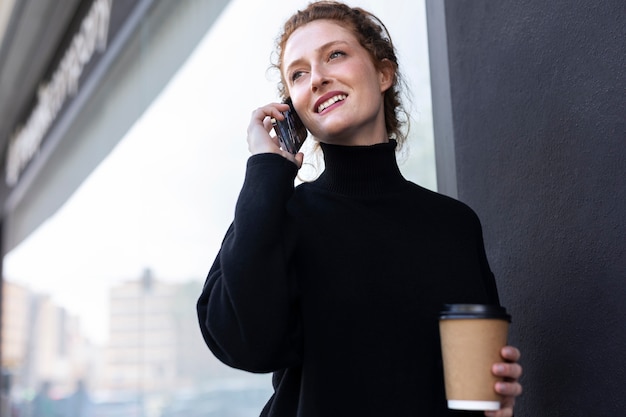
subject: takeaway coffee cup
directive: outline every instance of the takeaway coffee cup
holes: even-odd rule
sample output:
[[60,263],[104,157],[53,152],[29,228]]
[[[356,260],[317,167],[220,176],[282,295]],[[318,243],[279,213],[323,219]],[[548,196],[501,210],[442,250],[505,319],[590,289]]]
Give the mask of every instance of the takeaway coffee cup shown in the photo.
[[471,304],[446,304],[440,314],[439,319],[446,396],[449,409],[464,410],[499,410],[501,396],[495,392],[494,386],[498,379],[491,372],[492,364],[503,361],[500,354],[501,348],[506,345],[510,316],[504,307],[493,305]]

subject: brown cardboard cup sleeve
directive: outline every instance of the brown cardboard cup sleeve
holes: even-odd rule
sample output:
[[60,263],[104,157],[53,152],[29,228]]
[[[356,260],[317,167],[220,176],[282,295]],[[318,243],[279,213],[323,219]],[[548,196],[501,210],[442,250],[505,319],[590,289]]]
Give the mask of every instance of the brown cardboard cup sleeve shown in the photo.
[[502,361],[500,350],[507,342],[508,329],[511,318],[504,307],[494,305],[474,304],[446,304],[440,313],[439,320],[445,387],[448,408],[463,410],[498,410],[500,406],[501,396],[495,392],[494,386],[499,379],[491,373],[492,364]]

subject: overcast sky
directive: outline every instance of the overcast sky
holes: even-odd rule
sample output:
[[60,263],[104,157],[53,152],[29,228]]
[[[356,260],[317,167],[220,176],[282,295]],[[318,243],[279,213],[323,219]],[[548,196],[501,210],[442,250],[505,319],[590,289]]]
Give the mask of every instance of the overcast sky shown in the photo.
[[[254,0],[233,0],[187,62],[150,108],[61,209],[4,259],[4,273],[8,280],[23,284],[36,291],[50,294],[57,302],[80,316],[84,326],[96,341],[106,340],[108,288],[119,281],[137,279],[145,268],[152,269],[156,278],[169,281],[203,280],[213,260],[225,231],[232,218],[235,201],[241,185],[248,153],[245,134],[250,114],[255,108],[277,99],[276,79],[268,69],[274,40],[284,19],[308,1],[274,0],[268,8],[267,3]],[[431,189],[435,187],[426,32],[423,1],[355,0],[349,4],[363,6],[378,15],[387,26],[399,51],[400,64],[411,87],[414,119],[407,163],[400,167],[408,178]]]

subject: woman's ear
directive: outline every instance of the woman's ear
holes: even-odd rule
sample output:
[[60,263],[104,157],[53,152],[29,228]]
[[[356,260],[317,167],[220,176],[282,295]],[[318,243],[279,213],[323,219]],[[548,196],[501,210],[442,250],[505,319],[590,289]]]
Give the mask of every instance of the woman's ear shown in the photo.
[[396,74],[396,68],[392,61],[385,58],[380,62],[379,69],[379,80],[381,92],[382,93],[389,89],[394,83]]

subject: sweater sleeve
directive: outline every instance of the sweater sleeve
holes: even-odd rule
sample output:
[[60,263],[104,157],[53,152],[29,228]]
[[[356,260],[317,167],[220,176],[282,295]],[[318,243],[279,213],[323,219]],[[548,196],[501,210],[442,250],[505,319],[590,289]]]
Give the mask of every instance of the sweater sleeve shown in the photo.
[[259,154],[251,157],[248,161],[244,184],[236,204],[234,220],[226,234],[197,303],[197,310],[201,331],[205,341],[216,357],[229,366],[253,372],[270,372],[299,363],[298,342],[298,317],[296,304],[294,279],[289,268],[289,258],[293,248],[293,229],[287,213],[287,203],[294,191],[294,179],[297,172],[296,165],[277,154]]
[[489,265],[487,256],[484,244],[484,240],[481,222],[475,212],[472,211],[474,218],[476,241],[476,249],[481,270],[483,279],[483,282],[489,303],[498,305],[500,304],[498,291],[494,275]]

